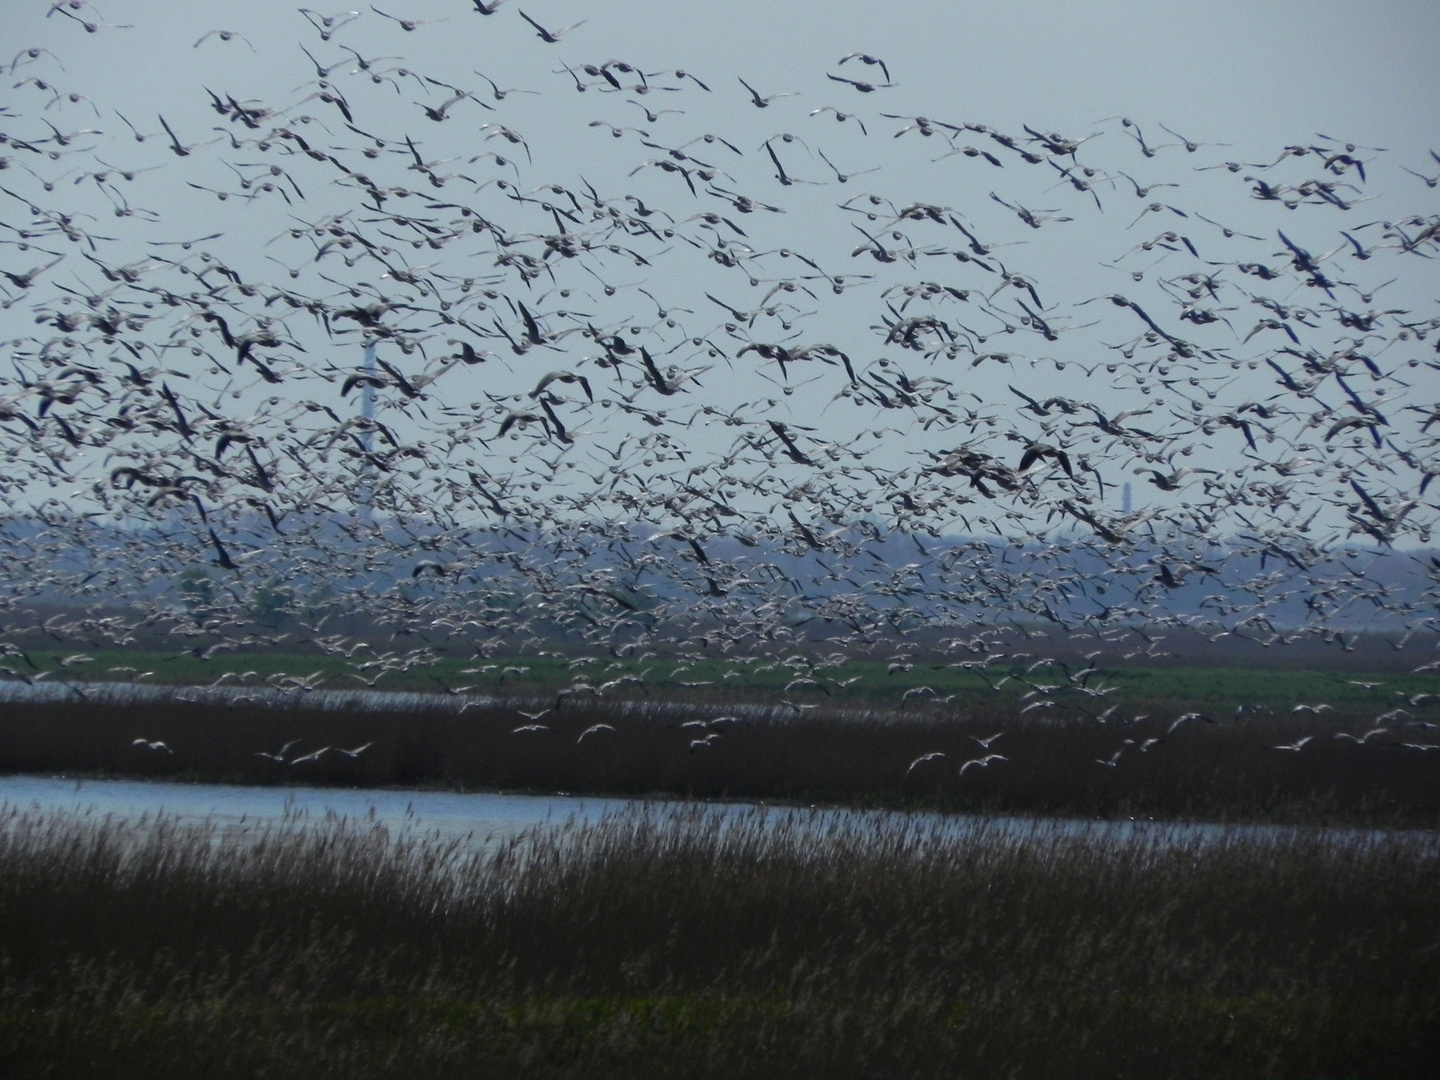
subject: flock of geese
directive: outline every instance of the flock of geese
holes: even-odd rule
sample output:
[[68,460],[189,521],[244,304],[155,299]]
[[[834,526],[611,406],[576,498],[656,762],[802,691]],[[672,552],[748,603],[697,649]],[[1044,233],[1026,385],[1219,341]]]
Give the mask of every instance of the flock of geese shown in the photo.
[[[1437,151],[1380,148],[1314,133],[1265,155],[1192,139],[1148,118],[1112,117],[1066,135],[1037,122],[995,127],[907,84],[904,59],[852,51],[824,71],[689,71],[640,42],[624,59],[597,54],[585,39],[611,12],[561,27],[536,6],[454,0],[441,18],[415,18],[400,1],[336,12],[299,8],[269,36],[217,27],[168,48],[205,61],[203,85],[167,84],[163,104],[104,84],[102,68],[162,61],[173,28],[115,22],[92,0],[61,0],[8,63],[0,127],[0,543],[5,553],[0,648],[13,658],[36,633],[94,648],[163,633],[198,656],[249,646],[343,652],[368,682],[462,642],[481,661],[562,647],[569,655],[733,658],[736,674],[779,657],[813,685],[835,656],[911,661],[921,642],[983,672],[1039,635],[1084,636],[1117,655],[1157,650],[1168,629],[1270,644],[1312,634],[1346,649],[1371,624],[1431,658],[1440,564],[1430,553],[1440,467]],[[1006,761],[986,746],[961,772]],[[501,73],[533,55],[524,82]]]

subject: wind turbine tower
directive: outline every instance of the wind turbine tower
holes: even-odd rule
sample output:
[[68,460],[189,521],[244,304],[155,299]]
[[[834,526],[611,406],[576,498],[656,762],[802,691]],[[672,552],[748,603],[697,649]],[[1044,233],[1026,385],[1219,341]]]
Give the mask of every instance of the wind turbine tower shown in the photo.
[[[373,450],[375,400],[376,342],[372,340],[367,342],[364,349],[363,372],[367,377],[362,384],[361,403],[361,417],[364,422],[361,427],[360,439],[362,448],[368,460]],[[362,469],[361,480],[356,493],[357,508],[360,516],[369,518],[372,504],[374,468],[367,459]]]

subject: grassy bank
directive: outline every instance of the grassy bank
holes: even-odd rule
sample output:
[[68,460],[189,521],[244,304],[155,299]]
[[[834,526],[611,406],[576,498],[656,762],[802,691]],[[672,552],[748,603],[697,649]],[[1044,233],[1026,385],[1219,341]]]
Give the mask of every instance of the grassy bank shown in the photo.
[[877,710],[775,707],[589,698],[497,701],[464,709],[446,699],[324,710],[307,706],[305,694],[280,707],[235,698],[228,707],[191,701],[179,693],[142,704],[110,705],[88,700],[8,705],[0,712],[0,772],[130,776],[268,784],[415,786],[628,795],[660,794],[1076,816],[1123,816],[1433,826],[1440,822],[1440,750],[1417,749],[1440,739],[1402,714],[1377,727],[1374,708],[1311,714],[1257,712],[1177,721],[1187,707],[1164,701],[1134,701],[1105,721],[1060,709],[1024,715],[1001,701]]
[[439,693],[462,690],[473,695],[543,697],[578,682],[615,683],[622,695],[717,703],[789,699],[809,703],[884,708],[948,697],[967,704],[998,702],[1018,707],[1041,698],[1100,711],[1116,701],[1159,701],[1231,712],[1238,706],[1286,711],[1301,703],[1327,703],[1340,709],[1381,711],[1406,704],[1415,695],[1440,693],[1440,673],[1412,671],[1417,658],[1370,653],[1370,667],[1349,658],[1257,652],[1246,665],[1177,658],[1149,663],[1095,660],[1093,669],[1072,647],[957,664],[938,653],[903,663],[851,657],[816,649],[783,659],[657,655],[652,652],[639,659],[545,651],[540,655],[481,658],[436,647],[398,648],[392,644],[355,646],[349,654],[316,650],[248,651],[97,649],[76,653],[38,645],[9,661],[17,675],[60,682],[130,680],[177,685],[287,686],[302,682],[309,687]]
[[915,822],[854,817],[820,830],[795,817],[782,826],[755,814],[731,821],[696,810],[630,812],[595,825],[554,826],[484,853],[344,821],[242,834],[9,812],[0,823],[0,1075],[615,1076],[1044,1076],[1431,1076],[1440,1050],[1440,850],[1433,836],[1346,842],[1317,833],[1228,835],[1208,842],[1078,835],[1045,824],[1020,837],[992,828],[958,836]]

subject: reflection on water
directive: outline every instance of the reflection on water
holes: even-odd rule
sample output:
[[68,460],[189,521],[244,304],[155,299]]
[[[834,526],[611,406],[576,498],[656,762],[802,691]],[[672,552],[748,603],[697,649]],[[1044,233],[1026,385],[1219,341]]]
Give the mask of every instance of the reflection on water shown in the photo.
[[624,807],[624,800],[587,797],[514,795],[510,794],[195,784],[125,780],[78,780],[60,777],[0,776],[0,806],[51,812],[108,815],[133,821],[159,815],[186,823],[215,825],[222,829],[265,826],[289,818],[322,822],[329,816],[373,821],[395,831],[421,830],[448,839],[500,840],[547,822],[596,820],[606,811]]
[[[507,794],[503,793],[191,784],[116,779],[82,780],[62,777],[0,776],[0,808],[112,816],[130,821],[162,815],[171,820],[226,829],[257,829],[289,820],[322,822],[339,817],[354,821],[371,821],[398,833],[421,833],[483,846],[501,842],[534,827],[568,821],[590,822],[634,804],[632,800],[591,796]],[[1297,831],[1297,827],[1262,825],[1243,826],[1125,820],[1101,821],[982,817],[836,808],[820,809],[781,806],[767,808],[771,820],[821,831],[846,818],[909,818],[940,825],[957,836],[980,828],[991,838],[1009,837],[1020,843],[1040,830],[1061,829],[1076,835],[1108,840],[1142,839],[1152,843],[1180,845],[1242,835],[1278,836]],[[707,803],[715,813],[740,815],[756,808],[750,803]],[[1372,830],[1338,829],[1324,832],[1364,840],[1386,835]]]

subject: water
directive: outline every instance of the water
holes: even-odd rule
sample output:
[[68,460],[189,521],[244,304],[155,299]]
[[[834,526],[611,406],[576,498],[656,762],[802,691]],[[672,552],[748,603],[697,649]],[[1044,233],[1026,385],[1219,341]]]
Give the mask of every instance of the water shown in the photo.
[[[79,780],[70,777],[0,776],[0,806],[48,813],[106,815],[131,821],[162,815],[177,822],[214,825],[224,832],[239,829],[257,830],[284,820],[322,823],[337,817],[380,824],[396,833],[421,833],[482,847],[498,844],[534,828],[569,821],[594,822],[635,804],[634,800],[593,796],[507,794],[503,793],[192,784],[117,779]],[[1211,842],[1240,834],[1278,838],[1306,830],[1299,826],[1227,825],[1126,820],[1108,821],[953,815],[891,811],[775,806],[766,808],[767,818],[777,824],[799,822],[802,828],[820,833],[844,819],[904,819],[940,827],[958,837],[981,829],[992,840],[1006,838],[1022,843],[1038,831],[1121,841],[1131,839],[1171,845]],[[1375,830],[1325,829],[1326,834],[1361,842],[1389,835]],[[752,803],[706,803],[714,813],[739,816],[755,809]],[[655,800],[652,806],[683,806],[679,801]],[[1417,839],[1434,837],[1431,833],[1415,833]]]
[[627,801],[600,797],[542,796],[490,793],[192,784],[115,779],[82,780],[60,777],[0,776],[0,805],[58,813],[108,815],[132,821],[158,815],[189,824],[210,823],[224,830],[246,827],[257,828],[289,818],[323,822],[328,816],[371,820],[397,832],[419,830],[448,839],[502,840],[534,827],[568,820],[591,821],[627,806]]

